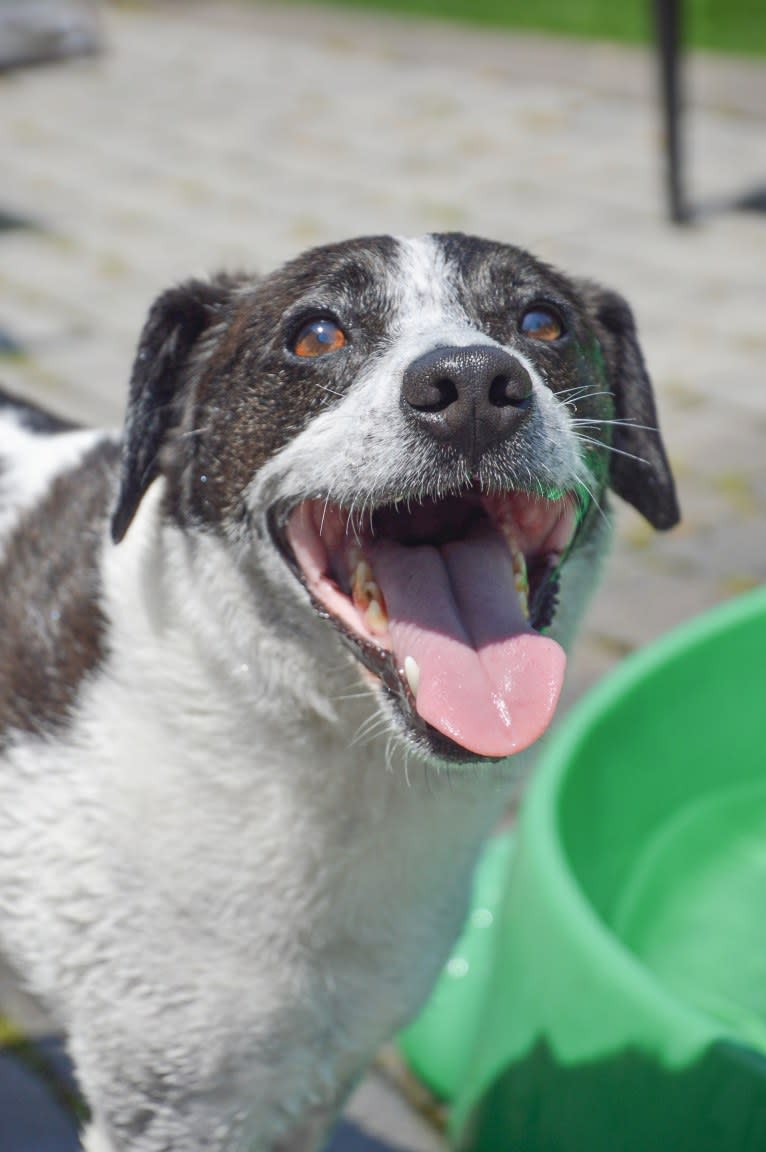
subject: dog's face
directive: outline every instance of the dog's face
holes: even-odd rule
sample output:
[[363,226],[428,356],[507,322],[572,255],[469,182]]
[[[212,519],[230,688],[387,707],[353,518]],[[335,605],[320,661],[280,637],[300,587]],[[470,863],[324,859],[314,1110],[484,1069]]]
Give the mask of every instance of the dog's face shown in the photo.
[[460,235],[438,235],[408,242],[379,236],[312,250],[265,279],[230,278],[188,283],[163,295],[151,310],[132,378],[120,495],[112,527],[116,541],[124,535],[146,488],[160,472],[166,479],[165,514],[189,531],[213,532],[251,554],[277,596],[347,645],[368,679],[373,678],[398,730],[421,751],[456,760],[508,756],[536,740],[550,720],[560,689],[565,657],[552,637],[567,572],[598,532],[606,487],[611,486],[659,529],[677,521],[675,494],[629,309],[622,299],[591,284],[576,284],[517,249]]

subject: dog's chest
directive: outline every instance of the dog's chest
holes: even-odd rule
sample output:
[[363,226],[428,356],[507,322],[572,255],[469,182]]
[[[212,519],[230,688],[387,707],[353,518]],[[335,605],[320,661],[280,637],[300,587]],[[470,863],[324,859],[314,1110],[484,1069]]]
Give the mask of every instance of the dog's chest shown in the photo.
[[[221,836],[214,859],[208,849],[205,888],[186,892],[196,936],[167,971],[201,972],[205,987],[196,990],[198,1009],[206,1014],[205,1043],[220,1028],[221,1062],[214,1072],[217,1082],[236,1085],[228,1113],[256,1147],[265,1146],[311,1115],[334,1112],[379,1044],[410,1019],[428,992],[463,918],[473,856],[437,830],[443,799],[398,789],[373,824],[352,809],[358,797],[351,783],[344,813],[336,822],[329,819],[330,801],[308,821],[289,820],[277,830],[270,819],[241,816],[238,836]],[[224,817],[205,804],[206,821],[224,829],[233,816]],[[286,816],[292,800],[272,798]],[[271,763],[271,774],[289,772],[289,765]],[[253,865],[247,856],[259,844],[259,864]],[[195,830],[187,826],[186,837],[192,853]],[[177,908],[179,875],[173,898]]]
[[[288,915],[289,929],[275,953],[270,988],[278,1001],[270,1029],[270,1042],[281,1039],[281,1051],[277,1059],[279,1089],[266,1108],[255,1108],[250,1119],[261,1135],[262,1126],[273,1122],[278,1132],[291,1113],[300,1117],[337,1108],[382,1039],[393,1034],[417,1011],[438,973],[463,918],[472,862],[471,854],[452,855],[449,869],[441,846],[422,829],[430,823],[419,810],[420,836],[412,839],[404,827],[409,819],[400,812],[396,827],[361,830],[357,839],[338,845],[339,851],[312,883],[304,870],[298,879],[306,902],[301,920]],[[420,810],[422,798],[411,796],[412,807]],[[282,887],[282,899],[289,899],[291,883]],[[277,901],[280,885],[276,885],[272,895]],[[275,1109],[272,1121],[267,1120],[269,1108]],[[262,1055],[254,1051],[256,1067]],[[263,1080],[260,1067],[254,1079]]]

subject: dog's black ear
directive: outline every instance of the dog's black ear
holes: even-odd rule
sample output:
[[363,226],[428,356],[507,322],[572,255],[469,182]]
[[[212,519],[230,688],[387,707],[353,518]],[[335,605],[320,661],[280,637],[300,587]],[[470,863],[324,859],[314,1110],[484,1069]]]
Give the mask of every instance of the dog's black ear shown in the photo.
[[587,283],[584,290],[591,314],[595,320],[608,370],[610,387],[614,395],[617,422],[614,427],[610,468],[610,484],[619,496],[635,507],[656,529],[665,530],[675,526],[680,516],[674,481],[660,433],[651,384],[639,345],[632,311],[621,295]]
[[111,523],[112,540],[117,544],[122,540],[147,489],[159,472],[158,456],[170,432],[181,416],[184,396],[185,371],[193,345],[214,319],[229,291],[231,281],[224,276],[212,281],[191,280],[164,292],[152,306],[140,339],[131,377],[123,446],[120,487]]

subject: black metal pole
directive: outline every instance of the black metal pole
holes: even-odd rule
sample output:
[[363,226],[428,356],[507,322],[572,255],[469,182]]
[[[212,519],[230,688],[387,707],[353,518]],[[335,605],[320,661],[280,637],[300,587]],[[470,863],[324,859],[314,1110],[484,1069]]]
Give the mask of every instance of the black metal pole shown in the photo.
[[665,180],[669,214],[672,221],[678,224],[688,222],[690,214],[684,193],[682,164],[681,129],[682,102],[681,95],[682,0],[653,0],[655,27],[659,52],[660,83],[665,150]]

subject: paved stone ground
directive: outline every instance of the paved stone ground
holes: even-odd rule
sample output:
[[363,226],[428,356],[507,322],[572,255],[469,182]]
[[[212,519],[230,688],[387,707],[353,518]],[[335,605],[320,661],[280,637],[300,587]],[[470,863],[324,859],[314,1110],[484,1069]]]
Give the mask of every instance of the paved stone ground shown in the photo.
[[[766,66],[695,57],[690,73],[689,176],[700,214],[696,226],[674,231],[663,221],[653,59],[642,51],[555,41],[312,8],[241,3],[233,6],[127,5],[106,13],[107,52],[100,58],[0,77],[0,209],[36,225],[0,235],[0,327],[25,350],[0,360],[4,382],[71,415],[95,422],[120,420],[132,348],[152,296],[176,278],[224,266],[268,268],[306,246],[357,233],[462,229],[521,244],[572,272],[596,278],[623,292],[634,305],[686,514],[680,530],[656,537],[630,509],[619,510],[616,548],[571,667],[568,702],[629,651],[667,628],[766,578],[766,383],[766,217],[730,211],[729,200],[766,180]],[[403,1131],[372,1085],[361,1107],[413,1147],[434,1147],[430,1137]]]
[[99,49],[99,23],[95,0],[23,0],[0,0],[0,70],[91,53]]

